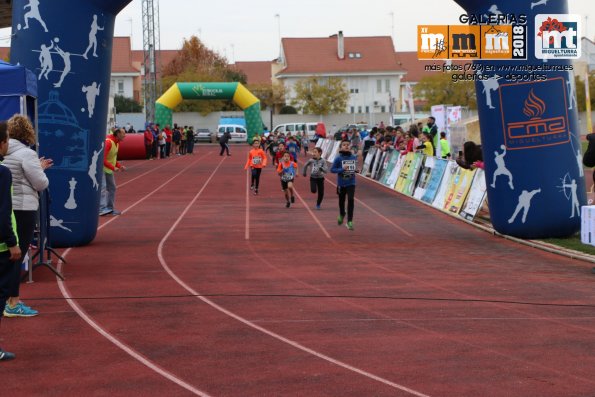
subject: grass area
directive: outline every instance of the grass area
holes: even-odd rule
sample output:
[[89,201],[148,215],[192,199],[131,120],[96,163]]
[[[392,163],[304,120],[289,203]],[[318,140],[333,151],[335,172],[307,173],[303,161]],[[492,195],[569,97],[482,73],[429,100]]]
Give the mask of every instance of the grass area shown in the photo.
[[571,249],[577,251],[592,255],[595,255],[595,246],[593,246],[581,243],[580,233],[579,233],[567,238],[558,238],[542,239],[543,242],[559,246],[563,248]]

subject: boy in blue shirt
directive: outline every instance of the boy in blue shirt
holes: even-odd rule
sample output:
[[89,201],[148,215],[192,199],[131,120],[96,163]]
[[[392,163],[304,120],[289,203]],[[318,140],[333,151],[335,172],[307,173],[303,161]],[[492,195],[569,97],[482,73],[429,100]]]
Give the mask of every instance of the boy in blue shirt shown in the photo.
[[339,196],[339,216],[337,220],[339,225],[343,224],[343,221],[346,214],[345,209],[345,198],[347,197],[348,204],[347,213],[347,222],[346,226],[349,230],[353,230],[354,199],[356,182],[355,177],[357,170],[357,157],[352,153],[349,141],[343,141],[340,145],[339,155],[334,160],[330,171],[337,174],[337,193]]

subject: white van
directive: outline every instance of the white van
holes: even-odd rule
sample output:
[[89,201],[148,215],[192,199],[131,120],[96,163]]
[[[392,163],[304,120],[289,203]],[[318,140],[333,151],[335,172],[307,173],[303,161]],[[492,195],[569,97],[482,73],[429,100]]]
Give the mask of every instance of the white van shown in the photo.
[[219,139],[225,132],[229,132],[231,137],[230,142],[247,142],[247,131],[245,126],[234,124],[225,125],[219,125],[217,131],[217,139]]
[[320,123],[316,122],[310,122],[306,123],[286,123],[278,125],[274,128],[273,132],[284,133],[284,134],[291,133],[291,135],[296,135],[298,131],[300,133],[306,130],[308,138],[312,141],[315,140],[316,127]]

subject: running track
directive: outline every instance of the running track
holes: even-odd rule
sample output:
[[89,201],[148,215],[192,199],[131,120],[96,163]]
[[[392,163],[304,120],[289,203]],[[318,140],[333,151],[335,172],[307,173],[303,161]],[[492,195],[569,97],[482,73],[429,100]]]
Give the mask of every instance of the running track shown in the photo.
[[35,284],[23,285],[22,297],[42,314],[34,319],[3,319],[0,344],[17,354],[17,360],[1,364],[4,396],[106,396],[523,396],[595,396],[595,312],[594,283],[590,265],[530,248],[493,236],[361,178],[358,182],[354,232],[338,226],[334,178],[329,178],[323,210],[313,212],[314,196],[308,192],[308,178],[297,178],[297,204],[286,210],[278,178],[269,166],[263,173],[259,197],[249,195],[247,174],[243,170],[247,147],[233,146],[233,157],[219,157],[215,146],[200,146],[196,155],[157,161],[131,161],[129,171],[118,175],[117,204],[123,216],[102,218],[98,236],[91,245],[66,251],[65,282],[59,284],[45,268],[34,271]]

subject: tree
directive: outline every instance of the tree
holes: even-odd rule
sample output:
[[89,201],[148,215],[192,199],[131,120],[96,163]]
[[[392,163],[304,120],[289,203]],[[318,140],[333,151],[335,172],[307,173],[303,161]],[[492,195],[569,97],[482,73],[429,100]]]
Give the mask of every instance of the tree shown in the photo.
[[451,104],[455,105],[466,106],[473,110],[477,108],[475,89],[475,83],[472,81],[464,81],[460,80],[456,82],[452,81],[451,73],[437,73],[423,78],[414,86],[414,95],[418,98],[425,98],[428,104],[424,105],[424,110],[429,110],[432,105],[441,104]]
[[325,115],[331,113],[341,113],[345,112],[349,96],[349,92],[343,80],[335,77],[331,77],[322,81],[315,77],[312,77],[295,82],[294,90],[296,95],[291,104],[299,109],[305,114],[316,114]]
[[248,84],[247,89],[255,95],[261,102],[261,108],[263,109],[267,108],[274,109],[274,112],[277,113],[280,107],[285,104],[285,86],[281,83],[277,83],[275,84]]
[[131,113],[142,112],[143,107],[131,98],[129,98],[119,95],[115,95],[114,100],[114,106],[116,110],[116,113],[125,113],[129,112]]
[[[579,112],[582,112],[586,110],[585,82],[578,74],[575,78],[576,91],[577,99],[577,107]],[[595,71],[589,72],[589,92],[591,105],[591,109],[595,111]]]
[[[229,67],[226,59],[208,48],[195,36],[191,36],[188,40],[184,40],[182,48],[171,62],[163,68],[162,86],[167,89],[176,82],[236,82],[245,83],[246,79],[245,74],[241,72]],[[230,101],[218,100],[184,100],[176,109],[180,111],[200,112],[203,116],[214,111],[229,110],[238,110],[237,106]]]
[[292,106],[286,105],[287,106],[283,106],[280,110],[280,114],[296,114],[298,113],[296,109]]

